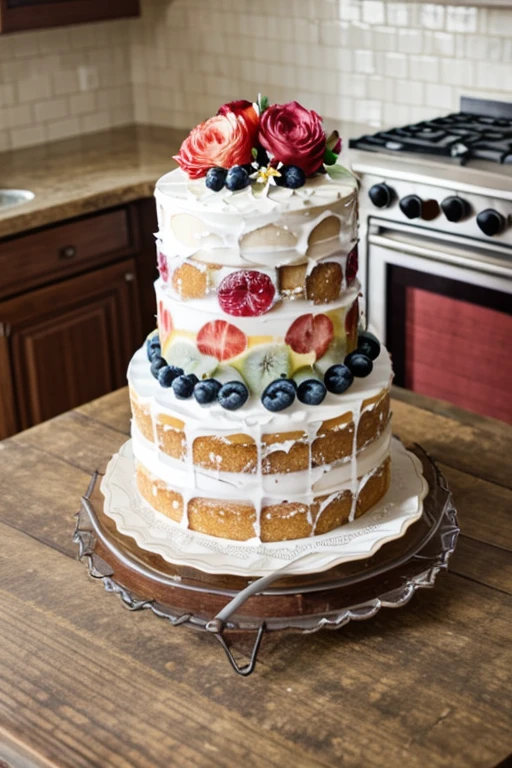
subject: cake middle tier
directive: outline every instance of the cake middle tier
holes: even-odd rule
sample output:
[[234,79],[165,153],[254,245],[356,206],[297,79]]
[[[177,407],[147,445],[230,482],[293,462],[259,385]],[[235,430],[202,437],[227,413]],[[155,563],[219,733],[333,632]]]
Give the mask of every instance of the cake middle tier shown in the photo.
[[[329,393],[320,405],[307,405],[297,401],[283,412],[271,412],[265,409],[258,397],[252,396],[240,411],[227,411],[217,402],[202,407],[193,399],[179,400],[170,389],[163,389],[152,375],[144,349],[139,350],[132,359],[128,373],[132,411],[137,433],[154,446],[157,456],[168,457],[191,469],[198,468],[212,472],[266,475],[308,472],[319,467],[329,468],[354,456],[381,436],[389,422],[389,388],[392,374],[389,355],[383,347],[371,374],[363,379],[355,379],[349,390],[341,395]],[[169,464],[169,477],[176,467]]]
[[213,376],[224,382],[236,379],[244,381],[251,393],[260,395],[268,384],[282,376],[295,378],[302,369],[322,377],[329,367],[343,360],[345,356],[356,348],[357,342],[359,282],[355,281],[342,297],[321,309],[304,299],[298,299],[292,303],[276,305],[267,315],[255,317],[228,315],[220,309],[215,295],[184,302],[170,292],[162,281],[158,280],[155,285],[158,311],[157,322],[162,354],[167,362],[201,378]]

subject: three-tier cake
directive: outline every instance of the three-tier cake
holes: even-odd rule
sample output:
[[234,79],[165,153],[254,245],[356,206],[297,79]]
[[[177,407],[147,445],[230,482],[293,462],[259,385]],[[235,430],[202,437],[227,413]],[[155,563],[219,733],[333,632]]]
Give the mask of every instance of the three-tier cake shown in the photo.
[[340,140],[335,132],[327,138],[320,117],[296,103],[269,106],[261,97],[255,104],[243,100],[224,105],[216,115],[193,129],[176,158],[180,167],[158,180],[155,193],[158,217],[157,254],[160,277],[156,284],[157,330],[133,357],[128,372],[133,419],[132,440],[138,491],[150,506],[185,528],[227,539],[273,541],[295,539],[323,534],[364,514],[384,495],[390,483],[390,441],[389,390],[392,374],[389,356],[375,337],[359,328],[357,261],[357,186],[355,178],[338,163]]

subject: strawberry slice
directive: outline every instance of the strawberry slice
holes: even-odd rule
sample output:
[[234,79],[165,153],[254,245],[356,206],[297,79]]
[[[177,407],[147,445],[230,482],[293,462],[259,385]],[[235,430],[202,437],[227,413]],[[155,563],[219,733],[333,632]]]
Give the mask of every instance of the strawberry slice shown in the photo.
[[304,354],[314,351],[317,359],[321,358],[326,352],[334,336],[334,327],[330,318],[324,314],[308,314],[298,317],[288,330],[284,341],[291,347],[295,353]]
[[247,345],[247,337],[240,329],[224,320],[215,320],[207,323],[200,329],[197,338],[197,346],[199,351],[203,354],[215,357],[220,361],[224,361],[236,356],[244,351]]
[[223,279],[218,288],[217,293],[220,306],[225,313],[235,316],[257,316],[266,312],[272,305],[275,293],[275,288],[269,276],[264,273],[254,270],[240,270],[230,274]]
[[162,252],[158,251],[158,257],[157,262],[159,272],[161,277],[164,282],[168,282],[169,274],[167,259],[165,255]]
[[173,323],[171,315],[169,311],[165,307],[162,301],[159,301],[158,310],[158,326],[160,330],[166,338],[170,334],[173,329]]
[[346,279],[347,285],[351,283],[355,278],[358,270],[358,248],[357,243],[348,255],[346,263]]

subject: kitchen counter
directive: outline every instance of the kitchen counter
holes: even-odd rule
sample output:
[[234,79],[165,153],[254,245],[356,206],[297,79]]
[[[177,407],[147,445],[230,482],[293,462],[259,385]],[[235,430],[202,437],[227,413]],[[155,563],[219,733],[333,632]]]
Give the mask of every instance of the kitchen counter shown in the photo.
[[[69,768],[122,765],[134,768],[166,768],[170,765],[323,768],[334,766],[381,768],[402,764],[412,768],[491,768],[502,761],[510,749],[511,712],[510,701],[512,574],[511,476],[512,428],[401,390],[393,391],[394,431],[405,441],[417,441],[434,457],[453,491],[462,530],[457,550],[432,590],[420,590],[405,608],[380,611],[373,619],[310,635],[272,633],[263,640],[255,673],[246,679],[236,677],[215,640],[156,618],[148,611],[129,612],[97,582],[89,581],[72,540],[75,514],[92,474],[128,437],[130,411],[125,388],[0,443],[0,617],[0,758],[13,766]],[[237,648],[244,652],[251,647],[252,638]]]
[[0,154],[0,188],[28,189],[35,193],[34,199],[25,203],[0,210],[0,238],[102,209],[153,195],[155,181],[162,175],[176,166],[171,156],[176,153],[188,131],[146,126],[129,126]]

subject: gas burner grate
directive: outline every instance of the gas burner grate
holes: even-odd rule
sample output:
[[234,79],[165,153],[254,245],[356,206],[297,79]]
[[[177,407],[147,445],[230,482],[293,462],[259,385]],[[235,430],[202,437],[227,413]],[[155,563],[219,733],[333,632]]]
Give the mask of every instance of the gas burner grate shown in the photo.
[[[512,116],[501,117],[474,113],[463,111],[405,126],[375,133],[350,140],[349,147],[373,151],[398,152],[409,152],[435,155],[453,158],[463,165],[475,160],[483,160],[505,164],[512,164]],[[479,102],[484,109],[487,102]]]

